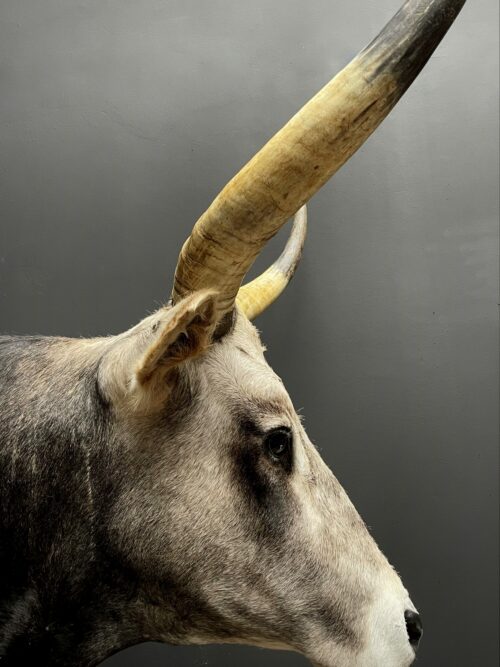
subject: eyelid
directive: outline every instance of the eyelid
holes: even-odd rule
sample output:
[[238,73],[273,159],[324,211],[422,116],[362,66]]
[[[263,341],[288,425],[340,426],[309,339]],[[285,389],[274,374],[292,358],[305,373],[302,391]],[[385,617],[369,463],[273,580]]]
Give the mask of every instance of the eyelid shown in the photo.
[[269,433],[282,431],[283,432],[292,433],[292,430],[290,426],[286,425],[278,425],[280,426],[272,427],[266,431],[266,434],[270,434]]
[[291,422],[283,419],[283,415],[273,418],[268,418],[260,422],[260,426],[266,434],[274,431],[283,430],[288,432],[293,433],[293,426]]

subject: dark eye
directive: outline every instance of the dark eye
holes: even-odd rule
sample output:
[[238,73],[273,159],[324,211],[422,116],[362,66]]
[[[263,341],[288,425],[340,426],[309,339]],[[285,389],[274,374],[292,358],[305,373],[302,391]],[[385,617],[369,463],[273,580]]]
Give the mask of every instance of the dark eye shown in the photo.
[[290,430],[284,426],[270,431],[265,435],[264,442],[264,446],[270,457],[276,461],[281,461],[286,458],[288,458],[291,452],[292,440],[292,435]]

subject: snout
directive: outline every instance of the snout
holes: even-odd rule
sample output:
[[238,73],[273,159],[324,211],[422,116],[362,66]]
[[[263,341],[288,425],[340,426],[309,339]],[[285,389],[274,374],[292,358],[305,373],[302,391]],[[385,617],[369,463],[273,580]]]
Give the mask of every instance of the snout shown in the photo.
[[323,647],[322,655],[316,654],[312,659],[312,666],[317,667],[409,667],[414,663],[419,642],[423,633],[422,619],[408,598],[405,606],[399,606],[399,610],[392,608],[386,603],[378,609],[376,615],[371,618],[373,623],[367,633],[367,642],[361,651],[345,652],[337,647],[331,648]]
[[[365,636],[367,640],[364,649],[352,660],[352,667],[408,667],[414,662],[417,650],[423,631],[422,621],[419,614],[398,579],[387,572],[379,584],[383,587],[376,600],[367,619],[368,630]],[[351,663],[345,663],[351,667]]]
[[416,652],[423,633],[423,627],[421,619],[419,614],[415,611],[407,609],[404,614],[404,615],[408,637],[410,644]]

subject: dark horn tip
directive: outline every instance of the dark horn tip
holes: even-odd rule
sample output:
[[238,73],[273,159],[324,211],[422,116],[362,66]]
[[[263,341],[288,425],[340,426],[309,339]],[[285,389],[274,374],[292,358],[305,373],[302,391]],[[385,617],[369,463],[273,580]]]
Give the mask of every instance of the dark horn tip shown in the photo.
[[381,73],[388,71],[395,77],[399,84],[398,96],[403,94],[420,72],[460,12],[466,0],[409,0],[404,4],[379,34],[360,54],[361,58],[367,58],[376,65],[371,78],[375,78]]

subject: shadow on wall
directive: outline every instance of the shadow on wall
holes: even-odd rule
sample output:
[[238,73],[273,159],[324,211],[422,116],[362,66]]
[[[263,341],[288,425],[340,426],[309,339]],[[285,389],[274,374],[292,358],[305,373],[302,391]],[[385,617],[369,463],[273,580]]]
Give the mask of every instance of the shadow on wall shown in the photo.
[[305,658],[292,652],[274,651],[244,646],[170,646],[151,642],[130,648],[117,654],[100,664],[104,667],[136,667],[141,664],[150,667],[232,667],[236,666],[241,667],[275,667],[305,667],[310,664]]

